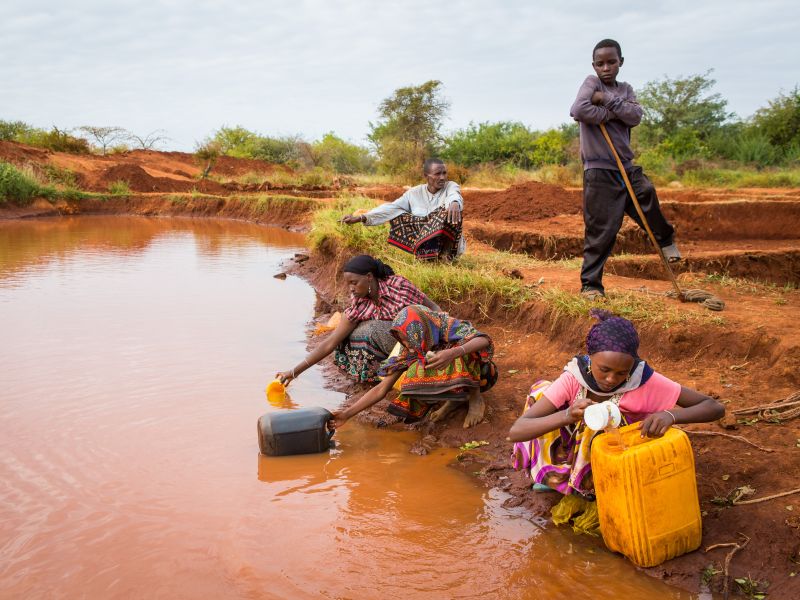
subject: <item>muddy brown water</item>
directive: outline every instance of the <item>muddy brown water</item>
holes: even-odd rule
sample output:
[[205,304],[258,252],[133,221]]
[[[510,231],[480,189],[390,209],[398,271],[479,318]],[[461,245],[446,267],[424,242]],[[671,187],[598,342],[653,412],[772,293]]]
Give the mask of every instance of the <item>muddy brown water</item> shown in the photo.
[[[305,353],[305,333],[315,300],[313,290],[301,279],[271,277],[305,243],[301,235],[236,222],[122,217],[85,217],[0,223],[0,598],[538,598],[553,595],[604,598],[687,598],[691,597],[645,576],[595,542],[532,520],[523,510],[504,508],[502,492],[484,490],[467,476],[447,467],[457,450],[443,449],[421,457],[407,452],[417,434],[381,431],[353,423],[337,433],[338,447],[329,454],[279,458],[259,457],[255,429],[257,417],[270,409],[263,389],[276,370],[297,363]],[[337,407],[343,396],[326,390],[321,370],[313,368],[291,386],[294,404]]]

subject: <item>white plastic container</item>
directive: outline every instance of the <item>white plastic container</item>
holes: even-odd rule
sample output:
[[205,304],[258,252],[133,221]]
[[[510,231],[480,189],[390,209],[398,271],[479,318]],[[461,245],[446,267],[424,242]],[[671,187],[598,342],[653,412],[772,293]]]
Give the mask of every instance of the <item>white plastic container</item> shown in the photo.
[[587,427],[595,431],[603,430],[609,427],[618,427],[621,423],[621,413],[619,407],[613,402],[609,401],[605,401],[600,403],[590,405],[584,411],[584,421]]

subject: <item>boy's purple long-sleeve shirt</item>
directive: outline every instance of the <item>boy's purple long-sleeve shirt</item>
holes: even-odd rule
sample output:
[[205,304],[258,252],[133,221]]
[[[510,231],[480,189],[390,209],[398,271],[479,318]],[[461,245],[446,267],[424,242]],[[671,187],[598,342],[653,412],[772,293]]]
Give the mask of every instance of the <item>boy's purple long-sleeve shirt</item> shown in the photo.
[[[642,116],[642,109],[636,100],[635,94],[631,85],[618,81],[614,87],[607,86],[596,76],[589,76],[584,80],[569,113],[579,123],[581,156],[585,170],[594,168],[618,170],[618,166],[598,125],[604,123],[611,139],[614,144],[626,170],[633,166],[633,153],[630,146],[630,129],[640,123]],[[595,91],[603,91],[604,99],[603,105],[593,105],[591,101],[592,96]]]

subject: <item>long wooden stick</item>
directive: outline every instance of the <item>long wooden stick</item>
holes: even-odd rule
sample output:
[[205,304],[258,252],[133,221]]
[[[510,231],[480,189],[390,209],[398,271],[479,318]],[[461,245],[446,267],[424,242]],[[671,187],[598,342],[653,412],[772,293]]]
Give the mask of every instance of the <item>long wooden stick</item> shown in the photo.
[[735,410],[731,412],[736,415],[743,415],[759,413],[759,412],[791,407],[796,406],[800,406],[800,401],[793,401],[795,402],[790,402],[759,406],[743,409]]
[[783,492],[760,498],[738,501],[733,502],[733,505],[753,504],[762,502],[786,496],[794,494],[800,492],[800,488],[784,492]]
[[790,407],[800,405],[800,392],[795,392],[783,399],[774,401],[769,404],[735,410],[731,412],[738,415],[757,413],[766,410],[774,410],[774,409]]
[[668,261],[657,241],[644,214],[622,162],[608,133],[604,123],[600,123],[599,127],[616,160],[620,172],[638,214],[652,243],[661,259],[668,274],[677,295],[678,299],[685,302],[686,300]]
[[695,431],[679,428],[687,434],[717,436],[737,440],[745,443],[765,452],[774,452],[774,449],[762,447],[742,436],[734,435],[720,432],[700,431]]

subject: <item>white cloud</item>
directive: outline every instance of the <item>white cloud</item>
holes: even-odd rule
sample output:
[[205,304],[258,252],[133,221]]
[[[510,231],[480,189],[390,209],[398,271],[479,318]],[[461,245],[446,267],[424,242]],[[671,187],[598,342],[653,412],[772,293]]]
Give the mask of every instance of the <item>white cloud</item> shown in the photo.
[[773,0],[757,3],[683,1],[633,5],[629,2],[565,2],[550,5],[519,0],[489,3],[475,1],[374,3],[365,0],[284,2],[244,0],[239,2],[66,0],[9,3],[0,22],[0,118],[20,119],[39,125],[117,124],[142,133],[164,127],[183,150],[222,124],[239,124],[264,133],[300,133],[312,139],[329,130],[362,142],[380,101],[398,87],[440,78],[452,106],[448,127],[462,127],[470,121],[517,120],[542,128],[566,122],[573,94],[589,69],[591,47],[603,36],[621,41],[626,60],[622,75],[636,87],[659,76],[698,73],[714,67],[718,91],[729,100],[731,110],[746,116],[778,93],[800,83],[794,57],[800,55],[800,11],[794,2]]

